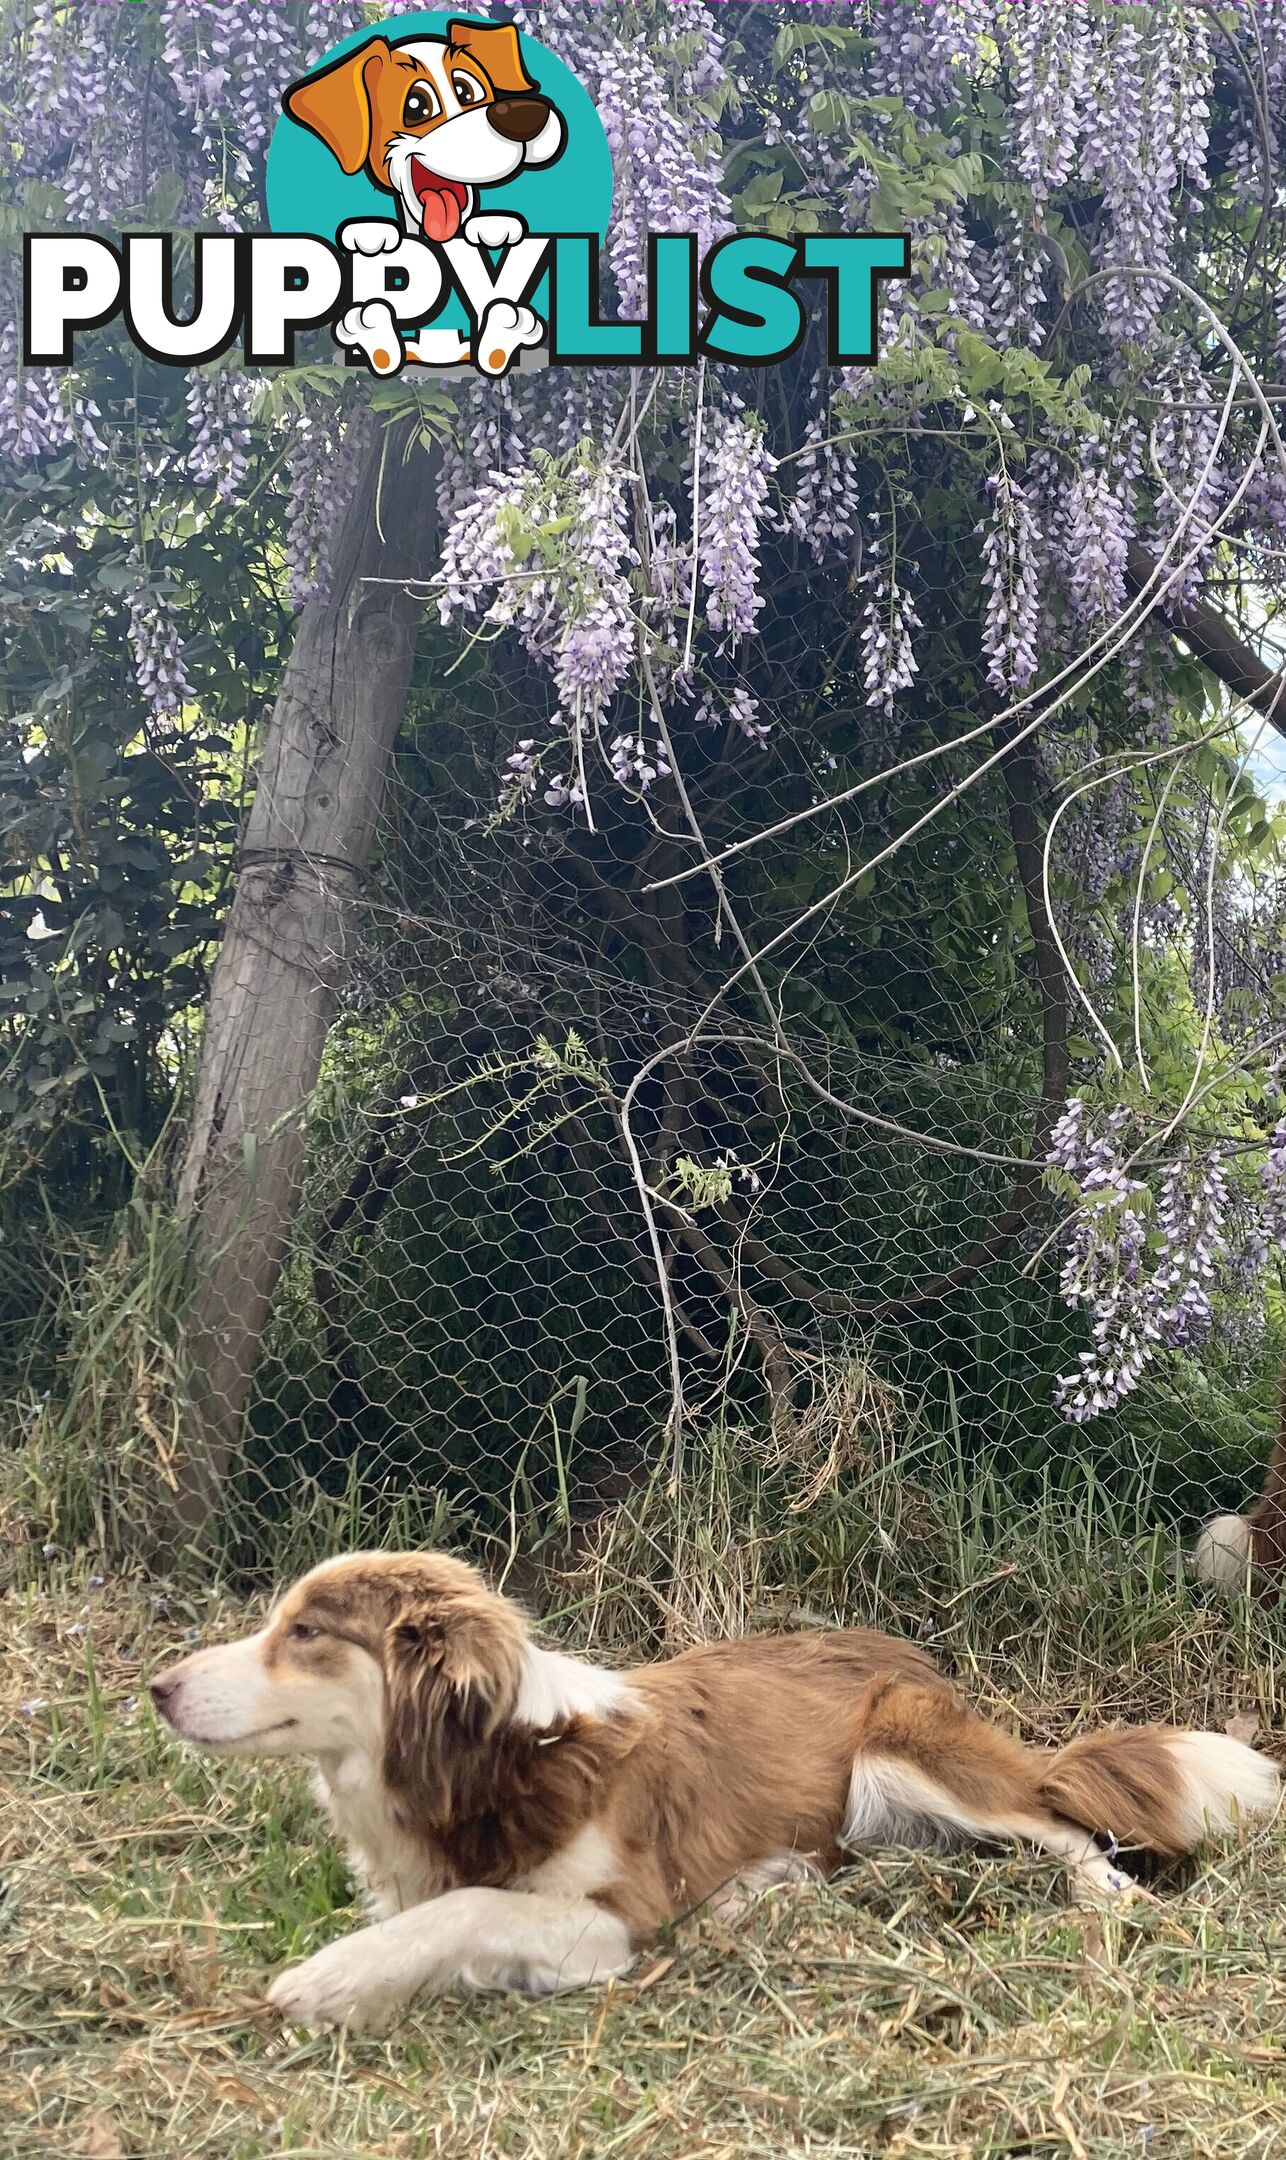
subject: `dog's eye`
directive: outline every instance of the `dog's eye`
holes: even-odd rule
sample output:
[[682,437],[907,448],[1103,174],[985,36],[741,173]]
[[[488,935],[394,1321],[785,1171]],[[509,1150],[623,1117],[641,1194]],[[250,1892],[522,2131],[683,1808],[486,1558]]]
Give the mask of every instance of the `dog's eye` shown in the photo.
[[453,88],[460,104],[465,107],[483,102],[484,94],[482,87],[475,78],[462,72],[456,72],[451,79]]
[[288,1640],[298,1643],[306,1643],[315,1641],[320,1638],[321,1631],[318,1627],[301,1622],[297,1622],[292,1624],[288,1631]]
[[419,125],[439,115],[440,107],[436,94],[428,84],[418,84],[408,94],[404,108],[404,123],[412,126]]

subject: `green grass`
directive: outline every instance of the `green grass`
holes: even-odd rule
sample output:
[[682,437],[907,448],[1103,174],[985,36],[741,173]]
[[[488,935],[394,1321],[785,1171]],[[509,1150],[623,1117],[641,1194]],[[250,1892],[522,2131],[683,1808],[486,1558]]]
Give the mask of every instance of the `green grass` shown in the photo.
[[[1277,1826],[1156,1885],[1157,1899],[1111,1916],[1069,1908],[1056,1870],[1026,1857],[866,1857],[833,1885],[780,1891],[731,1932],[706,1919],[684,1925],[623,1985],[554,2002],[430,2003],[415,2009],[387,2042],[298,2041],[262,2008],[266,1976],[355,1922],[341,1858],[324,1838],[302,1774],[201,1761],[161,1735],[141,1695],[145,1674],[190,1641],[244,1626],[246,1610],[215,1596],[157,1604],[141,1583],[85,1588],[86,1574],[61,1561],[56,1574],[0,1599],[0,1847],[9,1894],[0,1909],[0,2153],[112,2160],[266,2160],[269,2155],[458,2160],[813,2160],[1070,2155],[1072,2160],[1276,2154],[1286,2150],[1286,1837]],[[1109,1510],[1086,1478],[1066,1475],[1021,1513],[973,1470],[954,1479],[944,1461],[849,1467],[843,1483],[790,1514],[791,1466],[747,1473],[743,1455],[710,1447],[680,1505],[657,1489],[618,1514],[571,1560],[532,1569],[528,1536],[491,1553],[571,1642],[615,1661],[722,1629],[842,1618],[922,1630],[992,1715],[1040,1743],[1106,1719],[1170,1717],[1217,1726],[1255,1711],[1273,1749],[1282,1634],[1272,1614],[1204,1606],[1190,1594],[1170,1545]]]

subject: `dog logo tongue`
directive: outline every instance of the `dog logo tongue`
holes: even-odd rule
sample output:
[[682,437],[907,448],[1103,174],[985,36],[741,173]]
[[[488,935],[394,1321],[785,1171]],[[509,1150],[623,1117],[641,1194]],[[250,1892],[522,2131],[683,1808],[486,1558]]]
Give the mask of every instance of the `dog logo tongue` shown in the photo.
[[454,238],[460,227],[467,197],[465,188],[459,183],[441,178],[417,158],[412,161],[411,170],[412,185],[420,205],[425,234],[430,241],[444,244]]

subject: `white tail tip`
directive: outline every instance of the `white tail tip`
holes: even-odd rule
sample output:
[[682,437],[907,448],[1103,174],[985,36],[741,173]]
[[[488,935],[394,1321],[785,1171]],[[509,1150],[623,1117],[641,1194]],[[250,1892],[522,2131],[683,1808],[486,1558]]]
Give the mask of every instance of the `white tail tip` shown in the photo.
[[1223,1734],[1180,1731],[1168,1742],[1180,1774],[1179,1804],[1193,1847],[1199,1844],[1207,1834],[1225,1832],[1272,1814],[1280,1803],[1282,1778],[1277,1765],[1239,1740]]
[[1226,1595],[1238,1595],[1246,1589],[1249,1569],[1253,1555],[1250,1524],[1243,1516],[1228,1515],[1214,1519],[1203,1528],[1192,1554],[1193,1571],[1198,1580]]

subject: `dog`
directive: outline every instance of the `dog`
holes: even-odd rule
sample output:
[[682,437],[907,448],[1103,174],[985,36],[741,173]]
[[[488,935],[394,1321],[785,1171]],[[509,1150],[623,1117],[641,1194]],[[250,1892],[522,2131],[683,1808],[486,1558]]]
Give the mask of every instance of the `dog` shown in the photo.
[[153,1704],[177,1736],[215,1756],[311,1758],[322,1799],[366,1893],[373,1922],[282,1973],[268,1997],[292,2026],[379,2031],[420,1991],[515,1990],[538,1996],[621,1977],[658,1931],[703,1904],[730,1914],[777,1884],[831,1873],[858,1847],[971,1841],[1024,1844],[1058,1857],[1083,1892],[1116,1899],[1135,1887],[1116,1861],[1119,1848],[1177,1857],[1208,1835],[1270,1814],[1278,1800],[1278,1769],[1243,1743],[1220,1734],[1145,1727],[1087,1735],[1059,1749],[1029,1749],[970,1710],[921,1648],[863,1630],[753,1636],[692,1649],[669,1660],[616,1674],[536,1643],[520,1610],[462,1561],[440,1554],[361,1553],[322,1563],[279,1599],[258,1633],[190,1655],[151,1682]]
[[[504,213],[477,214],[478,191],[510,181],[523,169],[550,166],[561,156],[568,140],[565,120],[524,67],[517,30],[511,25],[452,20],[444,38],[414,37],[394,43],[380,35],[292,85],[283,96],[284,111],[323,141],[348,176],[363,172],[396,202],[401,222],[350,220],[338,237],[353,254],[376,255],[397,249],[403,233],[445,246],[460,236],[473,248],[504,248],[525,237],[523,220]],[[404,346],[391,305],[377,299],[346,310],[335,327],[337,341],[362,352],[377,374],[395,373],[405,357],[441,367],[471,358],[471,344],[453,331],[430,331]],[[479,364],[488,374],[503,374],[521,348],[541,343],[545,327],[530,307],[499,299],[488,307],[479,326]]]
[[1270,1607],[1278,1602],[1286,1569],[1286,1375],[1281,1386],[1279,1426],[1259,1498],[1242,1514],[1217,1517],[1205,1525],[1192,1554],[1192,1569],[1198,1580],[1220,1595],[1235,1596],[1248,1588],[1257,1602]]

